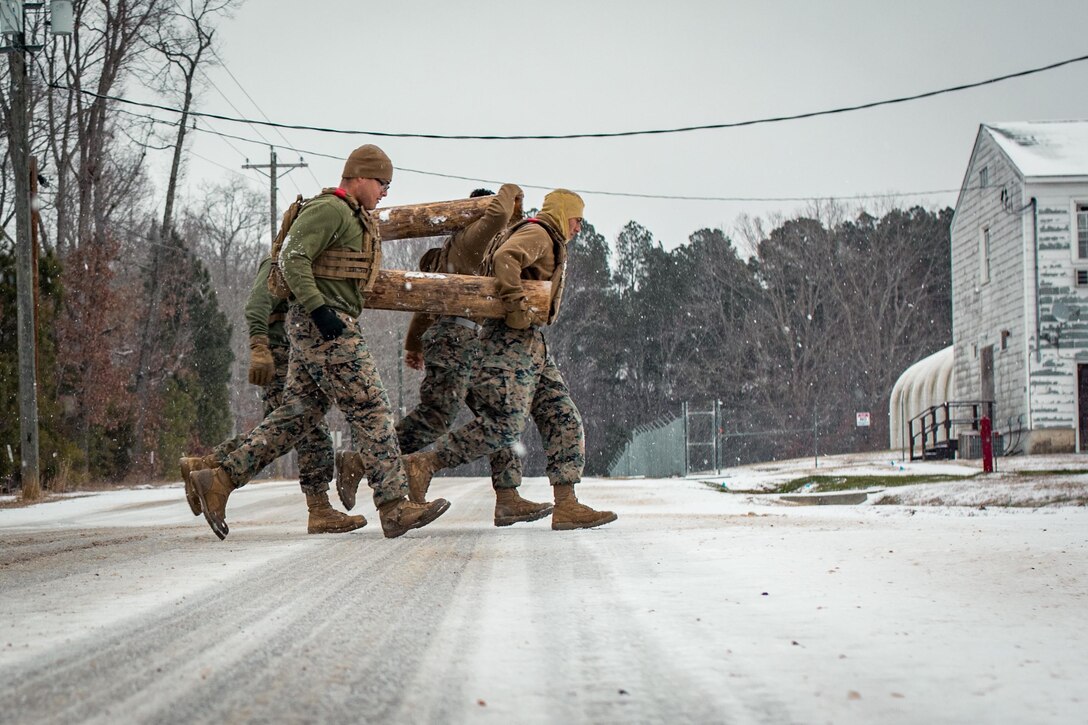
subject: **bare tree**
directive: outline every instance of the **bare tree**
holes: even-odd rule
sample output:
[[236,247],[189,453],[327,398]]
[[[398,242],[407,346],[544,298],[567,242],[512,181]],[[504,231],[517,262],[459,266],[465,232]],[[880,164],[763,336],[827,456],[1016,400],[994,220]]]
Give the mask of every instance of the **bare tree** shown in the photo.
[[174,200],[181,170],[182,154],[188,127],[189,115],[194,98],[197,72],[214,63],[214,23],[231,15],[232,7],[241,4],[235,0],[187,0],[184,5],[180,2],[166,9],[163,22],[147,28],[147,44],[165,58],[165,64],[159,76],[161,86],[167,91],[177,88],[174,78],[180,79],[181,110],[173,148],[172,161],[166,191],[162,225],[162,230],[169,230],[173,223]]
[[179,258],[172,250],[174,203],[197,71],[213,57],[214,22],[228,15],[231,0],[188,0],[187,5],[174,4],[166,8],[160,23],[144,27],[146,44],[161,54],[166,63],[159,78],[164,88],[174,88],[174,77],[180,78],[181,112],[173,148],[172,162],[167,184],[162,222],[159,228],[160,242],[151,246],[151,259],[145,284],[147,299],[139,342],[134,395],[137,407],[136,430],[141,433],[134,440],[133,463],[140,463],[149,436],[144,434],[152,383],[149,362],[162,342],[155,331],[160,322],[165,284],[170,275],[170,267],[177,267]]
[[141,39],[147,28],[161,22],[167,0],[77,0],[74,5],[75,31],[70,38],[45,47],[43,71],[45,75],[44,119],[56,182],[53,198],[56,205],[57,245],[62,255],[70,247],[104,238],[116,214],[128,212],[135,201],[143,196],[134,192],[143,182],[144,149],[126,150],[127,145],[119,141],[118,116],[111,96],[138,72],[148,47]]

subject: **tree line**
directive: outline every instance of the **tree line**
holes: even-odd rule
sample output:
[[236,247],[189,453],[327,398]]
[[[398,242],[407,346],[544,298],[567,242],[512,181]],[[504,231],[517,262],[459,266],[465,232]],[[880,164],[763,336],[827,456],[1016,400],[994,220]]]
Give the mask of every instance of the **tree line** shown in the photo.
[[[109,99],[136,85],[156,91],[165,102],[189,111],[199,90],[197,71],[211,64],[215,27],[237,3],[226,0],[77,0],[73,5],[75,31],[69,38],[46,41],[29,62],[30,152],[37,161],[40,213],[34,224],[39,243],[37,315],[40,443],[43,484],[57,488],[84,481],[112,481],[163,476],[184,449],[212,444],[230,431],[231,327],[204,259],[209,241],[191,233],[202,225],[202,210],[178,198],[188,126],[185,115],[170,125],[131,112]],[[0,268],[0,386],[3,441],[14,450],[0,455],[0,481],[11,481],[19,469],[13,175],[30,171],[12,168],[13,107],[14,55],[0,70],[0,155],[4,171],[0,185]],[[160,179],[148,157],[165,149],[174,162]]]
[[[635,221],[623,227],[613,249],[589,226],[571,247],[570,278],[562,315],[548,338],[582,411],[587,433],[587,470],[601,475],[637,427],[680,414],[682,402],[705,406],[720,401],[721,433],[767,433],[732,438],[727,463],[800,456],[812,452],[812,428],[818,428],[823,453],[888,448],[887,404],[893,384],[907,366],[951,343],[950,236],[951,209],[889,208],[878,217],[863,210],[849,215],[841,205],[823,202],[790,219],[739,221],[740,247],[720,229],[699,229],[681,246],[668,250]],[[855,423],[857,411],[872,412],[872,428],[860,431]],[[542,460],[530,445],[536,472]]]
[[[43,484],[55,490],[79,483],[173,479],[179,455],[206,451],[233,432],[248,430],[260,419],[259,391],[245,382],[248,351],[243,309],[257,265],[268,250],[267,198],[229,182],[207,185],[191,200],[179,192],[185,171],[186,113],[199,96],[202,70],[214,62],[215,26],[238,4],[227,0],[76,0],[76,34],[44,47],[32,67],[31,151],[39,161],[38,370]],[[635,427],[678,413],[681,401],[721,401],[725,428],[756,431],[798,427],[817,418],[833,448],[886,447],[886,404],[891,385],[904,367],[950,342],[949,210],[885,209],[878,216],[824,202],[791,219],[741,219],[734,240],[721,229],[698,229],[686,243],[669,250],[633,220],[611,241],[587,225],[572,244],[562,315],[546,336],[584,417],[589,474],[602,474]],[[0,485],[15,483],[19,466],[12,168],[8,132],[0,142],[0,470]],[[395,408],[416,403],[419,374],[403,366],[401,346],[409,315],[367,310],[362,324]],[[155,88],[184,114],[173,126],[150,121],[107,99],[136,83]],[[409,269],[434,239],[387,243],[386,265]],[[804,452],[802,441],[755,439],[740,455],[769,457]],[[0,122],[11,128],[10,71],[0,67]],[[872,410],[874,427],[867,441],[854,431],[854,410]],[[539,443],[531,431],[526,438],[529,474],[543,470]],[[159,179],[149,159],[157,148],[165,150],[172,162]],[[334,413],[332,428],[347,431]]]

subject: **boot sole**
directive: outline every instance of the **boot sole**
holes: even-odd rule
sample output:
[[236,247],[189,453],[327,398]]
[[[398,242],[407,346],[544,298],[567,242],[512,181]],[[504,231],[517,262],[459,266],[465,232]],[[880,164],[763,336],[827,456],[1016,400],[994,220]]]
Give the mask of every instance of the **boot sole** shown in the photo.
[[616,521],[618,517],[614,512],[610,517],[604,517],[598,520],[592,522],[581,524],[573,522],[568,522],[552,523],[552,530],[570,530],[594,528]]
[[200,480],[194,480],[193,485],[198,495],[205,519],[212,531],[217,535],[220,540],[224,540],[226,536],[229,532],[229,528],[225,520],[209,512],[209,508],[205,496],[205,490],[200,484]]
[[349,484],[343,477],[343,465],[342,463],[345,453],[342,451],[337,453],[335,462],[337,470],[337,474],[336,487],[338,496],[345,509],[349,511],[353,508],[356,502],[359,481],[356,481],[354,485]]
[[521,522],[529,522],[538,520],[551,514],[553,510],[552,505],[544,509],[534,513],[519,516],[497,517],[494,520],[494,525],[498,527],[509,526]]
[[396,538],[414,529],[420,528],[427,525],[435,520],[447,511],[450,507],[450,502],[444,499],[436,499],[433,503],[441,502],[442,505],[427,515],[423,516],[420,520],[408,527],[393,531],[382,529],[386,538]]
[[356,502],[358,484],[352,487],[342,481],[338,478],[336,483],[337,493],[342,504],[348,511],[352,510]]
[[191,480],[192,470],[186,463],[179,463],[179,467],[181,472],[185,488],[186,498],[194,516],[200,516],[202,513],[202,508],[199,496]]

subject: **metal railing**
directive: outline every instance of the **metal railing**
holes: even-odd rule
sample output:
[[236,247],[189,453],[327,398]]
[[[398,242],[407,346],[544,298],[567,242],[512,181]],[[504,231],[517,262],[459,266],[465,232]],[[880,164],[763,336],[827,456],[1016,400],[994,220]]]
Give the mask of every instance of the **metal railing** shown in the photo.
[[[980,400],[976,401],[947,401],[929,408],[908,421],[910,460],[924,459],[929,454],[937,452],[955,453],[958,440],[953,437],[953,428],[963,426],[970,426],[970,430],[978,430],[980,418],[984,416],[994,421],[994,401]],[[916,447],[920,448],[916,455]]]

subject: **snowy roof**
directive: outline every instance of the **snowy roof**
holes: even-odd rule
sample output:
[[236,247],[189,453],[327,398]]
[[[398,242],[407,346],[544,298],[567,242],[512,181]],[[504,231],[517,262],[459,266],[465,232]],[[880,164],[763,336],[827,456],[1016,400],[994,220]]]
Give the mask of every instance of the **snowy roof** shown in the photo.
[[1088,120],[1066,120],[983,124],[983,128],[987,130],[1013,163],[1025,177],[1088,176]]

